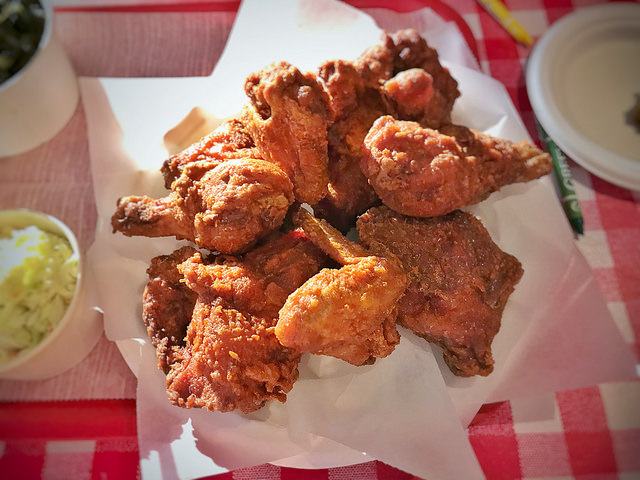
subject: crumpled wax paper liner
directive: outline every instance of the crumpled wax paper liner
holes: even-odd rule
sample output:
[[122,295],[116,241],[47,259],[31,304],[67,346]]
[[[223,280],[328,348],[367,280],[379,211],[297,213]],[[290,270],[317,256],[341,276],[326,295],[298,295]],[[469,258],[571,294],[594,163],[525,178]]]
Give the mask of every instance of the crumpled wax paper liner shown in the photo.
[[[549,178],[507,187],[469,210],[478,215],[502,249],[518,257],[526,271],[504,312],[502,328],[494,342],[495,371],[488,378],[455,378],[442,363],[440,351],[403,329],[401,342],[392,355],[366,367],[354,367],[333,358],[305,355],[300,366],[301,375],[285,404],[272,403],[253,415],[223,414],[176,408],[166,401],[163,376],[156,366],[154,353],[141,320],[141,295],[147,280],[145,272],[151,257],[171,252],[183,243],[170,239],[129,238],[111,233],[110,219],[119,196],[134,194],[167,195],[158,169],[167,154],[162,140],[165,133],[181,121],[194,106],[201,106],[221,120],[236,113],[245,101],[243,86],[246,75],[275,60],[287,60],[303,70],[314,70],[324,59],[339,58],[352,59],[379,40],[380,31],[370,16],[336,1],[280,0],[276,3],[247,0],[242,4],[224,53],[211,77],[159,79],[81,79],[82,96],[88,119],[91,160],[98,213],[96,239],[90,253],[103,298],[106,335],[117,343],[138,378],[138,425],[143,477],[153,478],[160,470],[166,478],[191,478],[266,462],[305,468],[319,468],[355,463],[375,458],[424,478],[482,478],[482,473],[463,430],[483,403],[635,377],[634,359],[617,330],[588,267],[577,248]],[[454,110],[454,121],[515,141],[529,138],[502,84],[470,68],[447,62],[463,93]],[[460,39],[445,40],[451,29],[434,30],[444,36],[427,40],[441,45],[441,59],[447,60],[446,45]],[[411,15],[438,23],[431,11],[424,10]]]

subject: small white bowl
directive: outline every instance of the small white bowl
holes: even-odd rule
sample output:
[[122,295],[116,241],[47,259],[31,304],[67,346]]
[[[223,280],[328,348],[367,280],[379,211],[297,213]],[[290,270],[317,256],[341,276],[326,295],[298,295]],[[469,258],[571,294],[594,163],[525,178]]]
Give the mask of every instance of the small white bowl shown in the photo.
[[24,209],[0,211],[0,226],[9,226],[17,229],[33,225],[43,230],[63,236],[68,240],[77,257],[78,267],[78,276],[73,297],[62,318],[50,333],[35,347],[20,354],[12,360],[0,366],[0,378],[19,380],[40,380],[55,376],[71,368],[81,361],[93,348],[103,332],[102,314],[96,307],[95,297],[89,271],[79,248],[76,237],[66,225],[56,218],[46,214]]

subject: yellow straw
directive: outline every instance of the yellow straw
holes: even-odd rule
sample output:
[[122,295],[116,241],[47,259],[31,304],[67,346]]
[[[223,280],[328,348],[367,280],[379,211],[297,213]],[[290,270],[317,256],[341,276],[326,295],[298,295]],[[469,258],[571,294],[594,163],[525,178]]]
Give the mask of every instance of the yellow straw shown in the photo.
[[511,14],[500,0],[478,0],[483,7],[494,16],[494,17],[509,34],[517,41],[528,46],[532,44],[532,39],[528,33],[517,21]]

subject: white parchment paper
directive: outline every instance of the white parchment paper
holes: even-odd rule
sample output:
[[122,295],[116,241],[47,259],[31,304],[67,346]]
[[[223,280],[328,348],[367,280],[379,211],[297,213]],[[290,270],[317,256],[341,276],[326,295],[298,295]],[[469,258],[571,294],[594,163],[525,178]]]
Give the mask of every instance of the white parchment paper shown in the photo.
[[[183,119],[194,106],[201,106],[221,119],[235,114],[245,101],[243,88],[245,76],[274,60],[287,60],[303,70],[312,70],[324,60],[334,58],[352,59],[379,40],[380,30],[370,16],[333,0],[278,0],[274,2],[244,0],[224,53],[211,77],[168,79],[81,79],[82,96],[88,119],[92,168],[99,221],[90,257],[101,289],[107,336],[116,341],[138,378],[138,425],[143,477],[155,478],[161,471],[165,478],[191,478],[266,462],[305,468],[317,468],[355,463],[375,458],[424,478],[479,478],[483,476],[463,429],[483,403],[543,393],[635,377],[634,360],[615,325],[587,265],[574,244],[574,240],[549,179],[507,187],[471,210],[478,215],[502,249],[518,257],[526,271],[505,309],[502,328],[494,342],[495,372],[487,378],[457,379],[442,364],[440,351],[403,329],[401,342],[392,355],[366,367],[355,367],[329,357],[305,356],[300,367],[301,375],[285,404],[273,403],[253,415],[220,414],[171,406],[166,399],[163,378],[141,320],[141,295],[147,280],[145,272],[151,257],[172,252],[181,243],[171,239],[132,238],[111,234],[110,219],[119,196],[134,194],[167,195],[158,169],[167,155],[162,142],[165,133]],[[422,33],[438,48],[442,59],[466,64],[447,63],[463,92],[454,109],[454,121],[515,141],[529,138],[502,84],[475,71],[458,33],[427,9],[408,16],[383,17],[386,23],[411,28],[418,21],[434,27]]]

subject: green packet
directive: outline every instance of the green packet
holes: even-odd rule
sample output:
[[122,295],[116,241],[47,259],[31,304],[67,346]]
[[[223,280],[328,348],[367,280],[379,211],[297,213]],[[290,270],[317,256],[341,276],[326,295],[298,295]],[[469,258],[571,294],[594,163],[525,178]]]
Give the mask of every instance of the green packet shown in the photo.
[[564,210],[574,230],[580,234],[584,234],[584,223],[582,213],[576,195],[569,165],[563,151],[555,143],[541,125],[537,123],[538,130],[540,139],[544,142],[547,150],[551,156],[554,172],[560,192]]

